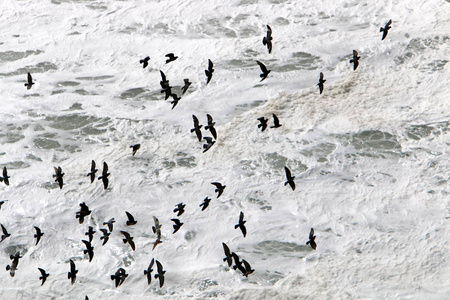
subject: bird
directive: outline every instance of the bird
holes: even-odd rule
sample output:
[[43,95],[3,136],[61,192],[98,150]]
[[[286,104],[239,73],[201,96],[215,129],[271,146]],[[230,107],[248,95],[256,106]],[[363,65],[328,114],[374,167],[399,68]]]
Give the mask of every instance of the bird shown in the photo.
[[251,269],[251,267],[249,263],[244,259],[242,261],[243,265],[244,263],[245,272],[243,272],[243,276],[248,277],[248,275],[254,272],[254,269]]
[[204,137],[203,139],[207,141],[205,142],[207,143],[203,144],[203,150],[204,148],[203,153],[204,153],[209,150],[216,141],[213,141],[212,137]]
[[256,61],[259,66],[260,66],[262,73],[263,74],[260,74],[261,79],[260,82],[261,82],[265,79],[266,79],[268,75],[271,71],[272,70],[268,70],[266,66],[262,63],[260,61]]
[[229,267],[231,267],[232,263],[232,258],[229,247],[224,243],[222,243],[225,254],[225,258],[223,258],[224,263],[226,261]]
[[136,145],[131,145],[130,148],[132,148],[132,155],[133,157],[136,153],[138,149],[139,150],[141,145],[139,144],[134,144]]
[[295,181],[294,183],[295,176],[293,176],[292,177],[291,172],[286,166],[284,167],[287,181],[284,183],[285,187],[288,183],[292,190],[295,190]]
[[76,268],[75,264],[71,258],[70,261],[70,271],[68,273],[68,279],[71,279],[71,284],[74,284],[76,280],[76,274],[78,273],[78,269],[77,271]]
[[143,68],[146,68],[148,66],[148,62],[150,59],[150,57],[148,56],[146,57],[145,58],[140,60],[140,62],[139,60],[140,64],[143,64]]
[[0,224],[0,225],[2,229],[3,235],[1,237],[0,243],[11,235],[3,225],[4,224]]
[[205,130],[209,130],[214,138],[215,139],[217,139],[217,133],[214,127],[215,123],[214,121],[213,123],[213,117],[212,119],[211,115],[207,114],[207,120],[208,124],[209,125],[205,126]]
[[349,62],[349,63],[353,63],[353,70],[356,70],[359,64],[359,61],[360,57],[358,56],[358,52],[355,50],[353,50],[353,57]]
[[61,190],[63,186],[63,179],[64,173],[62,173],[62,170],[60,166],[56,167],[54,167],[55,174],[53,174],[54,179],[55,177],[55,182],[59,182],[58,183]]
[[6,166],[4,166],[2,175],[4,176],[0,177],[0,183],[2,180],[5,184],[5,185],[9,186],[9,180],[10,176],[8,176],[7,171],[7,170]]
[[18,262],[19,264],[19,259],[23,257],[19,255],[21,254],[20,253],[16,253],[15,255],[10,255],[10,258],[12,261],[11,265],[7,265],[6,268],[7,271],[10,271],[10,276],[13,277],[15,276],[15,271],[17,270]]
[[42,233],[40,228],[36,226],[34,226],[35,230],[36,230],[36,234],[34,234],[34,238],[36,238],[36,244],[35,244],[36,246],[39,242],[41,238],[44,234],[45,233]]
[[152,268],[154,263],[154,259],[153,257],[147,269],[145,270],[144,271],[144,275],[148,276],[147,277],[148,285],[152,284],[151,283],[151,279],[152,279],[151,273],[153,270]]
[[96,168],[96,164],[94,160],[92,160],[91,165],[91,169],[89,173],[88,172],[87,176],[90,176],[91,182],[92,184],[95,179],[96,175],[94,174],[99,170],[97,169]]
[[30,73],[28,71],[27,76],[27,83],[26,83],[23,85],[27,87],[27,89],[31,89],[32,85],[34,85],[34,82],[32,82],[32,77]]
[[162,89],[161,92],[161,93],[165,93],[165,100],[167,100],[172,94],[172,90],[171,92],[172,86],[167,86],[167,87]]
[[199,125],[199,121],[197,117],[194,115],[192,115],[194,123],[194,129],[193,127],[190,131],[192,132],[190,133],[195,132],[199,141],[200,143],[202,139],[202,134],[200,128],[201,130],[202,125]]
[[103,232],[103,236],[100,237],[100,240],[104,239],[102,240],[104,240],[102,246],[106,244],[109,239],[109,235],[112,234],[106,229],[101,229],[99,230]]
[[1,201],[0,202],[0,210],[2,206],[6,201],[9,201],[7,200],[3,200]]
[[267,30],[266,37],[263,37],[263,45],[266,45],[268,50],[269,55],[270,54],[272,50],[272,30],[270,26],[269,25],[265,25],[267,26]]
[[190,82],[188,78],[185,78],[184,81],[184,86],[182,88],[182,94],[184,94],[192,83],[193,82]]
[[93,236],[93,234],[97,231],[94,231],[92,226],[90,226],[89,225],[88,230],[89,231],[85,232],[85,236],[86,234],[89,238],[89,242],[92,242]]
[[44,284],[47,278],[50,274],[46,273],[46,271],[44,269],[40,268],[37,269],[40,271],[40,272],[42,276],[39,277],[39,280],[42,280],[41,287]]
[[235,263],[232,268],[235,270],[238,269],[244,274],[246,271],[245,267],[243,265],[242,267],[242,262],[239,257],[236,253],[232,252],[231,256],[232,256],[235,262]]
[[212,199],[208,197],[207,196],[199,206],[202,207],[202,211],[203,211],[208,207],[211,200]]
[[173,234],[177,232],[181,227],[184,223],[183,223],[178,219],[171,219],[171,222],[172,220],[175,224],[173,226],[174,229]]
[[169,58],[166,60],[166,64],[176,60],[178,57],[179,56],[175,56],[173,53],[169,53],[164,56]]
[[76,218],[79,218],[79,222],[81,225],[84,221],[84,218],[90,214],[91,212],[88,207],[85,203],[85,202],[79,204],[80,206],[80,211],[78,212],[76,212]]
[[126,270],[122,268],[119,268],[114,275],[111,275],[111,280],[115,281],[115,286],[116,288],[122,284],[127,276],[129,275],[127,273],[126,275]]
[[313,248],[311,249],[316,250],[317,245],[316,244],[315,240],[316,236],[314,234],[314,230],[312,227],[309,234],[309,241],[306,242],[306,245],[310,244],[309,245]]
[[322,94],[324,86],[323,85],[323,84],[326,80],[323,79],[324,76],[322,72],[320,74],[319,83],[317,84],[319,87],[319,93]]
[[181,101],[181,97],[179,97],[175,94],[173,93],[172,92],[171,97],[174,99],[171,101],[172,107],[173,110],[178,103],[180,99]]
[[127,226],[135,225],[137,222],[134,218],[129,212],[125,211],[126,214],[128,219],[126,223]]
[[216,186],[215,192],[217,192],[218,193],[217,198],[219,198],[222,194],[224,190],[226,187],[226,185],[222,185],[221,183],[217,182],[212,182],[211,184],[215,186]]
[[119,231],[126,237],[123,240],[124,243],[128,243],[131,247],[134,252],[135,250],[135,244],[133,240],[133,236],[132,238],[131,236],[128,232],[124,231]]
[[240,214],[238,224],[235,225],[235,229],[240,228],[243,234],[243,235],[245,239],[247,231],[245,226],[244,224],[247,222],[244,219],[244,214],[241,210]]
[[159,221],[154,215],[153,217],[155,225],[153,226],[152,227],[153,233],[155,233],[158,237],[158,239],[161,235],[161,224],[160,226]]
[[82,242],[86,245],[86,249],[82,252],[85,254],[88,254],[89,258],[89,261],[90,263],[94,255],[93,249],[94,251],[94,247],[92,246],[90,241],[82,240]]
[[158,244],[162,243],[162,241],[160,237],[158,237],[154,243],[152,250],[154,250]]
[[258,128],[261,128],[262,133],[267,127],[267,125],[268,119],[263,116],[263,117],[258,118],[256,119],[260,121],[260,124],[258,124]]
[[157,279],[159,278],[160,285],[160,289],[163,286],[164,282],[164,275],[166,271],[164,269],[163,271],[163,266],[161,264],[158,260],[156,260],[157,268],[157,272],[154,277]]
[[209,58],[208,61],[208,68],[209,69],[205,70],[205,75],[206,73],[207,79],[206,83],[207,85],[210,81],[212,77],[214,71],[213,67],[213,63]]
[[102,176],[98,177],[99,181],[101,179],[103,181],[104,189],[106,190],[108,186],[109,181],[108,179],[108,175],[109,177],[110,173],[108,173],[108,166],[106,162],[105,161],[103,165]]
[[387,35],[389,30],[391,27],[390,25],[392,24],[392,20],[389,20],[386,24],[384,28],[382,27],[380,27],[380,32],[383,32],[382,39],[383,40],[385,39]]
[[273,115],[274,126],[270,126],[270,128],[277,128],[282,126],[279,121],[278,117],[274,114]]
[[161,87],[163,90],[169,87],[171,86],[169,86],[169,82],[166,78],[166,76],[160,69],[160,72],[162,80],[160,82]]
[[175,213],[177,213],[177,216],[181,216],[185,211],[184,208],[186,205],[181,202],[182,203],[177,204],[175,209],[172,211]]
[[113,230],[113,223],[115,223],[115,219],[113,218],[112,218],[106,222],[103,223],[103,225],[107,225],[110,232],[114,231]]

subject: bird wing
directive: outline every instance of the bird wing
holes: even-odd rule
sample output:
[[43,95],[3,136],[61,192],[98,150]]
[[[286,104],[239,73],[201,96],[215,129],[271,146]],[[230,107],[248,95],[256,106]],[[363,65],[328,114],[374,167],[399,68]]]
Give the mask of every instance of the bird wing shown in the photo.
[[275,125],[279,125],[279,121],[278,117],[274,114],[273,115],[274,123]]
[[208,61],[208,69],[211,73],[213,69],[213,63],[209,58]]
[[32,77],[30,73],[28,72],[27,76],[27,80],[30,85],[32,82]]
[[34,227],[38,236],[41,235],[41,231],[39,227],[35,226]]
[[244,259],[243,258],[242,262],[244,265],[247,272],[251,271],[251,267],[249,263]]
[[131,239],[129,238],[131,237],[129,233],[125,231],[120,231],[125,237],[128,241],[128,243]]
[[224,243],[222,243],[225,254],[227,257],[231,256],[230,250],[228,246]]
[[324,75],[323,74],[321,71],[320,76],[320,80],[323,80]]
[[358,55],[358,52],[355,50],[353,50],[353,55],[355,59]]
[[385,28],[391,25],[392,24],[392,20],[391,19],[386,23]]
[[156,259],[157,269],[158,273],[162,275],[163,273],[163,267],[161,263],[157,260]]
[[152,269],[152,268],[154,264],[154,259],[153,257],[148,268],[149,270]]
[[268,71],[265,65],[259,61],[256,61],[260,67],[262,72],[263,72],[265,75]]
[[244,220],[244,214],[241,210],[239,218],[239,223],[242,223]]
[[207,114],[207,116],[208,124],[214,123],[213,122],[213,117],[212,119],[211,115]]
[[92,246],[90,242],[85,240],[82,240],[82,241],[86,246],[87,250],[88,249],[92,248]]
[[108,166],[106,162],[104,162],[103,167],[103,175],[106,175],[108,171]]
[[194,126],[197,127],[199,123],[199,122],[198,118],[194,115],[192,115],[194,123]]
[[166,82],[166,77],[164,73],[160,70],[161,77],[163,82]]
[[216,186],[218,189],[222,188],[222,187],[221,183],[217,182],[212,182],[211,184]]
[[268,24],[267,27],[267,37],[270,37],[272,34],[272,30],[270,26]]
[[7,235],[8,233],[5,227],[1,224],[1,227],[4,234]]
[[309,239],[312,240],[314,236],[314,230],[312,227],[309,235]]
[[125,212],[130,222],[135,222],[135,220],[133,216],[128,212],[127,211]]
[[286,176],[288,180],[291,178],[291,173],[289,169],[285,166],[284,168],[285,170]]
[[46,273],[44,269],[40,268],[38,268],[43,277],[47,276],[46,275]]
[[3,178],[6,179],[7,179],[8,175],[7,177],[7,170],[6,166],[4,166],[3,171]]
[[170,58],[168,59],[173,59],[174,58],[174,54],[173,53],[169,53],[164,56]]
[[76,267],[74,262],[72,262],[74,261],[70,259],[70,262],[72,275],[76,275],[74,273]]

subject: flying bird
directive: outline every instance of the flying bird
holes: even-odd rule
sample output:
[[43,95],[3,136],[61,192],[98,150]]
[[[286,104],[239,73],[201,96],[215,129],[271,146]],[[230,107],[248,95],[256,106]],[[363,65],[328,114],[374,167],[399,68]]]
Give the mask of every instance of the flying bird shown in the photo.
[[389,30],[391,27],[390,25],[392,24],[392,20],[389,20],[386,24],[384,28],[382,27],[380,27],[380,32],[383,32],[382,39],[383,40],[385,39],[387,35]]
[[291,172],[286,166],[284,167],[287,181],[284,183],[285,187],[288,183],[292,190],[295,190],[295,181],[294,183],[295,176],[293,176],[292,177]]
[[358,52],[355,50],[353,50],[353,57],[349,62],[349,63],[353,63],[353,69],[356,70],[359,64],[359,61],[360,57],[358,56]]
[[88,254],[89,258],[89,262],[91,262],[91,261],[94,256],[94,251],[93,253],[94,248],[91,244],[91,242],[90,241],[82,240],[82,242],[86,245],[86,249],[82,252],[85,254]]
[[135,225],[137,222],[134,218],[129,212],[125,211],[126,214],[128,219],[126,223],[127,226]]
[[191,133],[194,132],[195,132],[199,141],[200,143],[202,139],[202,134],[200,128],[201,130],[202,125],[199,125],[199,121],[197,117],[194,115],[192,115],[194,123],[194,128],[191,129]]
[[135,250],[135,244],[133,240],[133,236],[132,238],[131,236],[128,232],[124,231],[119,231],[126,237],[123,240],[124,243],[128,243],[131,247],[134,252]]
[[173,110],[178,103],[180,99],[181,101],[181,97],[179,97],[175,94],[173,93],[172,92],[171,97],[174,99],[171,101],[172,107]]
[[128,275],[125,270],[126,269],[120,268],[119,268],[114,275],[111,275],[111,280],[115,281],[115,286],[116,288],[122,284]]
[[81,225],[84,221],[84,218],[89,215],[90,215],[91,211],[85,203],[85,202],[79,204],[80,206],[80,211],[78,212],[76,212],[76,218],[79,218],[79,222]]
[[154,243],[153,249],[151,250],[154,250],[157,245],[161,243],[162,243],[161,238],[161,224],[160,226],[159,221],[154,215],[153,217],[155,224],[156,225],[152,226],[153,233],[154,233],[157,235],[157,239]]
[[320,74],[319,83],[317,84],[319,87],[319,93],[322,94],[324,86],[323,87],[323,83],[327,80],[322,79],[324,78],[324,76],[322,72]]
[[34,234],[34,238],[36,238],[36,244],[35,244],[36,246],[39,242],[41,238],[44,234],[45,233],[42,233],[40,228],[36,226],[34,226],[35,230],[36,230],[36,234]]
[[254,269],[251,269],[251,267],[249,263],[244,259],[242,261],[243,265],[244,263],[245,272],[243,272],[243,276],[248,277],[248,275],[249,275],[254,272]]
[[7,271],[10,271],[10,276],[13,277],[15,276],[15,271],[17,271],[17,267],[19,262],[19,259],[23,257],[18,253],[14,254],[16,255],[10,255],[10,258],[12,261],[11,265],[7,265],[6,268]]
[[181,202],[182,203],[177,204],[175,209],[172,211],[175,213],[177,213],[177,216],[181,216],[185,211],[184,208],[186,205]]
[[92,226],[90,226],[89,225],[88,230],[89,231],[85,232],[85,236],[86,234],[89,238],[89,242],[92,242],[93,236],[96,231],[94,231]]
[[231,267],[232,263],[232,255],[231,255],[229,247],[224,243],[222,243],[225,254],[225,258],[223,258],[224,263],[226,261],[229,267]]
[[32,77],[30,73],[28,71],[27,76],[27,83],[26,83],[23,85],[27,87],[27,89],[31,89],[32,85],[34,85],[34,82],[32,81]]
[[115,223],[115,219],[113,218],[112,218],[106,222],[103,223],[103,225],[107,225],[110,232],[114,231],[113,230],[113,223]]
[[77,271],[76,268],[75,264],[71,258],[70,261],[70,271],[68,273],[68,279],[71,279],[71,284],[74,284],[76,280],[76,274],[78,273],[78,269]]
[[310,244],[309,245],[313,248],[311,249],[316,250],[317,245],[316,244],[315,240],[316,236],[314,234],[314,230],[312,227],[309,234],[309,241],[306,242],[306,245]]
[[205,70],[206,77],[207,75],[207,80],[206,84],[208,84],[210,81],[212,77],[214,71],[213,67],[213,63],[209,58],[208,61],[208,68],[209,69]]
[[152,268],[154,263],[154,259],[153,257],[147,269],[145,270],[144,271],[144,275],[148,276],[147,277],[148,285],[152,284],[151,283],[151,279],[152,279],[151,273],[153,270]]
[[8,176],[7,171],[7,170],[6,166],[4,166],[2,175],[4,176],[0,177],[0,183],[2,180],[5,184],[5,185],[9,186],[9,180],[10,176]]
[[269,25],[265,25],[267,26],[267,30],[266,37],[263,37],[263,45],[266,45],[269,53],[270,54],[272,50],[272,30],[270,26]]
[[239,257],[236,253],[232,252],[232,254],[231,254],[235,262],[235,263],[232,268],[235,270],[238,269],[244,274],[246,271],[245,267],[243,265],[242,267],[242,262]]
[[205,126],[205,130],[209,130],[214,138],[215,139],[217,139],[217,134],[215,128],[214,129],[215,122],[213,122],[213,117],[212,119],[211,115],[207,114],[207,120],[208,124],[209,125]]
[[96,164],[94,160],[92,160],[91,165],[91,171],[86,175],[89,176],[90,176],[91,182],[92,184],[95,179],[96,175],[94,174],[99,170],[97,169],[96,168]]
[[163,286],[164,282],[164,275],[166,271],[164,269],[163,271],[163,266],[161,264],[158,260],[156,260],[157,268],[157,272],[154,277],[157,279],[159,278],[160,285],[160,289]]
[[37,269],[40,271],[40,272],[42,276],[39,277],[39,280],[42,280],[41,287],[44,284],[47,278],[50,274],[46,273],[46,271],[44,269],[40,268]]
[[161,87],[163,90],[169,87],[170,87],[169,82],[166,78],[166,76],[160,69],[160,72],[162,80],[160,82]]
[[247,231],[245,226],[244,224],[247,222],[244,219],[244,213],[241,211],[240,213],[239,220],[238,224],[235,225],[235,229],[240,228],[243,234],[243,235],[245,239]]
[[266,66],[262,63],[260,61],[256,61],[259,66],[260,66],[262,73],[263,74],[260,74],[261,79],[260,82],[261,82],[265,79],[266,79],[268,75],[271,71],[272,70],[268,70]]
[[62,173],[62,170],[60,166],[56,167],[54,167],[55,174],[53,174],[54,179],[55,177],[55,182],[59,182],[58,183],[61,190],[63,186],[63,179],[64,173]]
[[218,193],[217,198],[219,198],[222,194],[224,190],[226,187],[226,185],[222,185],[221,183],[217,182],[212,182],[211,184],[215,186],[216,186],[215,192],[217,192]]
[[109,235],[112,234],[106,229],[101,229],[99,230],[103,232],[103,236],[100,237],[100,240],[104,239],[102,240],[104,240],[102,246],[103,246],[107,243],[109,239]]
[[0,243],[11,235],[3,225],[4,224],[0,224],[3,233],[1,237]]
[[7,200],[3,200],[1,201],[0,202],[0,210],[2,206],[6,201],[9,201]]
[[208,197],[207,196],[199,206],[202,207],[202,211],[203,211],[208,207],[211,200],[212,199]]
[[173,226],[174,229],[173,234],[177,232],[181,227],[184,223],[183,223],[178,219],[171,219],[171,222],[172,220],[175,224]]
[[106,190],[108,186],[109,181],[108,179],[108,175],[109,177],[110,173],[108,173],[108,166],[106,162],[105,161],[103,165],[102,176],[98,177],[99,181],[101,179],[103,181],[104,189]]
[[182,94],[184,94],[192,83],[192,81],[191,83],[187,77],[185,80],[184,78],[184,86],[182,88]]
[[256,119],[260,121],[260,124],[258,124],[258,128],[261,128],[262,133],[267,127],[267,125],[268,119],[264,117],[261,117]]
[[143,68],[146,68],[148,66],[148,62],[150,59],[150,57],[148,56],[146,57],[145,58],[140,60],[140,62],[139,60],[140,64],[143,64]]
[[133,157],[136,153],[138,149],[139,150],[141,145],[139,144],[134,144],[136,145],[131,145],[130,148],[132,148],[132,155]]
[[175,56],[173,53],[169,53],[164,56],[169,58],[166,60],[166,64],[176,60],[178,57],[179,56]]
[[282,126],[279,121],[278,117],[274,114],[273,115],[274,126],[270,126],[270,128],[277,128]]
[[204,137],[203,139],[207,141],[205,142],[207,143],[203,144],[203,150],[204,148],[203,153],[204,153],[209,150],[216,141],[213,141],[212,137]]

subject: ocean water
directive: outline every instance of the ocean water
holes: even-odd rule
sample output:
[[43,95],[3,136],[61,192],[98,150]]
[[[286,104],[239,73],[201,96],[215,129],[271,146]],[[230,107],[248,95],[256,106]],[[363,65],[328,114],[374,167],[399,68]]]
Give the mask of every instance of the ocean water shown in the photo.
[[[0,273],[0,299],[86,299],[168,299],[448,299],[450,294],[449,231],[450,227],[449,178],[450,115],[449,60],[450,52],[450,1],[356,1],[231,0],[227,1],[172,0],[162,1],[77,0],[19,1],[8,0],[2,5],[0,43],[0,167],[8,167],[10,186],[0,183],[1,200],[0,221],[12,235],[0,243],[0,266],[11,264],[10,255],[18,252],[22,255],[14,278],[5,270]],[[191,130],[195,114],[204,127],[209,113],[214,119],[218,136],[215,144],[206,152]],[[223,263],[223,242],[256,270],[246,278]],[[193,83],[174,109],[161,92],[159,70],[164,72],[179,97],[186,77]],[[143,272],[153,258],[161,262],[166,272],[162,289],[154,278],[149,286]],[[109,187],[105,190],[99,180],[91,184],[87,176],[93,159],[101,173],[103,161],[109,165]],[[89,226],[94,226],[94,259],[89,263],[82,241]],[[175,204],[185,202],[187,211],[179,218],[184,224],[178,232],[172,235]],[[104,222],[114,217],[116,221],[108,243],[102,247],[99,234]],[[267,117],[271,127],[273,112],[279,117],[282,127],[259,130],[257,117]],[[153,215],[160,219],[163,243],[152,250],[156,235],[152,233]],[[123,267],[129,275],[118,289],[109,276]],[[268,24],[273,29],[273,49],[270,55],[262,42]],[[92,212],[81,225],[74,216],[84,201]],[[295,177],[296,191],[285,186],[284,166],[288,166]],[[52,175],[57,165],[64,171],[64,187],[60,190]],[[67,277],[71,258],[79,270],[75,284],[71,285]],[[247,237],[234,228],[241,211],[245,214]],[[133,235],[137,251],[122,242],[121,229]],[[390,18],[394,21],[387,37],[382,42],[379,30]],[[273,70],[262,83],[257,59]],[[348,61],[356,49],[362,59],[356,72]],[[208,86],[204,75],[210,58],[214,63],[214,74]],[[311,227],[315,229],[317,251],[306,245]],[[33,226],[39,226],[45,234],[39,244],[35,245]],[[133,214],[138,222],[135,226],[126,226],[125,210]],[[215,180],[227,185],[222,196],[216,199]],[[319,95],[317,83],[321,71],[326,79],[323,95]],[[35,83],[29,91],[24,87],[27,72],[31,73]],[[166,65],[164,55],[172,52],[180,58]],[[51,274],[41,287],[39,267]],[[199,205],[207,195],[213,199],[204,212]],[[150,55],[149,66],[144,69],[138,60]],[[133,157],[130,146],[139,143],[141,147]]]

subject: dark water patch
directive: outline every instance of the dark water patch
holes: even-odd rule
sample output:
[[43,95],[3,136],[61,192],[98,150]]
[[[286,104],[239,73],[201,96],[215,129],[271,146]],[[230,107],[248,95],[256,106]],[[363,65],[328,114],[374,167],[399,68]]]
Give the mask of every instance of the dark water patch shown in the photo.
[[182,152],[178,152],[176,155],[176,161],[177,165],[181,167],[185,167],[192,168],[196,166],[196,159],[195,157]]
[[[406,62],[411,58],[426,51],[431,50],[437,50],[443,45],[447,44],[450,40],[450,36],[433,36],[435,37],[421,38],[414,38],[409,41],[405,48],[405,50],[401,56],[397,56],[394,60],[396,64],[402,64]],[[445,62],[444,66],[447,63]]]
[[336,149],[338,147],[334,144],[330,143],[321,143],[301,150],[301,154],[307,157],[317,157],[317,161],[320,162],[324,162],[328,161],[328,156],[333,153]]
[[[11,255],[15,255],[17,253],[21,254],[20,255],[20,256],[24,256],[28,251],[28,246],[23,244],[18,244],[16,245],[11,245],[4,247],[4,252],[5,252],[7,257],[9,258]],[[20,265],[20,262],[19,263]]]
[[249,177],[254,176],[256,171],[260,166],[256,161],[252,160],[241,160],[239,163],[239,165],[241,169],[245,176]]
[[100,127],[108,125],[111,121],[110,118],[99,118],[91,116],[80,114],[67,114],[69,115],[53,116],[47,116],[45,119],[49,124],[50,127],[57,129],[70,130],[79,129],[85,126],[93,126],[94,123],[96,126]]
[[22,59],[32,55],[37,55],[41,53],[43,53],[43,51],[37,50],[28,50],[24,52],[9,51],[1,52],[0,53],[0,62],[10,61],[14,61]]
[[82,110],[83,110],[82,108],[82,104],[78,103],[75,103],[70,106],[72,107],[69,107],[66,111]]
[[377,130],[370,130],[354,133],[334,136],[339,139],[343,146],[352,146],[356,150],[358,155],[362,156],[373,157],[379,157],[384,158],[385,154],[396,154],[405,155],[401,152],[402,148],[396,136],[389,133]]
[[24,75],[24,83],[26,80],[26,76],[27,72],[30,72],[33,76],[33,80],[36,80],[35,75],[34,77],[33,74],[39,73],[43,73],[52,70],[57,70],[57,66],[54,64],[50,62],[42,62],[32,66],[28,66],[23,68],[19,68],[18,70],[8,73],[0,73],[0,76],[11,76]]
[[450,121],[439,122],[430,124],[418,125],[412,125],[406,128],[406,133],[407,137],[415,140],[419,140],[424,138],[428,138],[429,140],[433,140],[434,138],[439,137],[446,134],[450,132]]
[[241,0],[239,4],[237,5],[242,6],[248,5],[255,4],[259,3],[259,0]]
[[26,137],[22,134],[18,132],[13,132],[9,131],[7,132],[0,132],[0,141],[2,144],[5,143],[15,143],[25,138]]
[[289,25],[290,24],[289,20],[282,17],[279,17],[275,19],[275,24],[283,26],[285,25]]
[[58,141],[49,138],[43,137],[37,137],[39,138],[35,138],[33,142],[34,142],[35,147],[41,149],[56,149],[61,147],[61,146]]
[[159,22],[160,23],[157,23],[149,29],[153,31],[152,32],[161,34],[162,35],[172,35],[176,33],[176,30],[170,28],[168,24]]
[[236,32],[232,29],[223,26],[226,22],[226,20],[220,20],[217,18],[209,18],[211,19],[201,20],[203,21],[193,28],[193,30],[199,34],[202,34],[208,36],[215,37],[219,37],[236,38],[237,36]]
[[248,194],[247,193],[246,199],[247,201],[260,207],[260,209],[264,211],[273,209],[272,208],[272,206],[268,204],[268,202],[264,199],[263,198],[265,197],[263,192],[258,190],[257,191],[253,191]]
[[114,77],[115,76],[107,75],[103,75],[101,76],[89,76],[81,77],[77,77],[74,79],[80,80],[95,81],[109,79]]
[[294,57],[294,62],[291,64],[285,66],[281,66],[281,69],[289,70],[299,70],[303,69],[310,70],[316,70],[318,67],[322,62],[322,61],[319,56],[316,56],[309,53],[303,52],[299,51],[301,52],[296,52],[292,54],[293,59]]
[[51,92],[51,95],[54,95],[61,94],[67,91],[65,90],[55,90]]
[[448,62],[448,60],[433,60],[426,64],[422,64],[418,67],[421,71],[425,71],[431,73],[443,70],[445,66]]
[[134,98],[138,95],[142,94],[142,93],[146,92],[146,90],[142,88],[131,88],[121,93],[119,97],[122,99],[130,99]]
[[33,160],[33,161],[37,161],[41,162],[42,160],[42,159],[38,157],[33,154],[28,154],[26,157],[26,159]]
[[74,93],[85,96],[86,95],[98,95],[97,93],[93,92],[89,92],[83,89],[78,89],[74,90]]
[[77,86],[81,83],[74,81],[64,81],[56,83],[57,88],[58,87]]
[[235,110],[236,114],[239,115],[254,108],[258,107],[264,104],[267,100],[256,100],[250,103],[236,105]]
[[284,242],[272,240],[269,240],[258,243],[256,246],[255,244],[255,249],[264,253],[265,254],[270,254],[274,255],[282,253],[294,253],[310,251],[311,247],[307,245],[301,245],[294,243],[288,242]]
[[263,159],[264,159],[266,163],[270,165],[271,169],[279,170],[283,170],[288,160],[287,158],[275,152],[271,153],[267,153],[263,155]]
[[8,170],[21,169],[26,168],[30,166],[29,164],[23,161],[13,161],[15,162],[10,162],[4,165],[7,166]]
[[210,279],[202,279],[197,283],[197,287],[199,291],[203,291],[210,287],[211,286],[217,286],[218,284],[219,283],[215,281]]
[[243,53],[244,56],[246,57],[250,57],[254,58],[258,56],[259,54],[258,52],[253,49],[246,49]]

